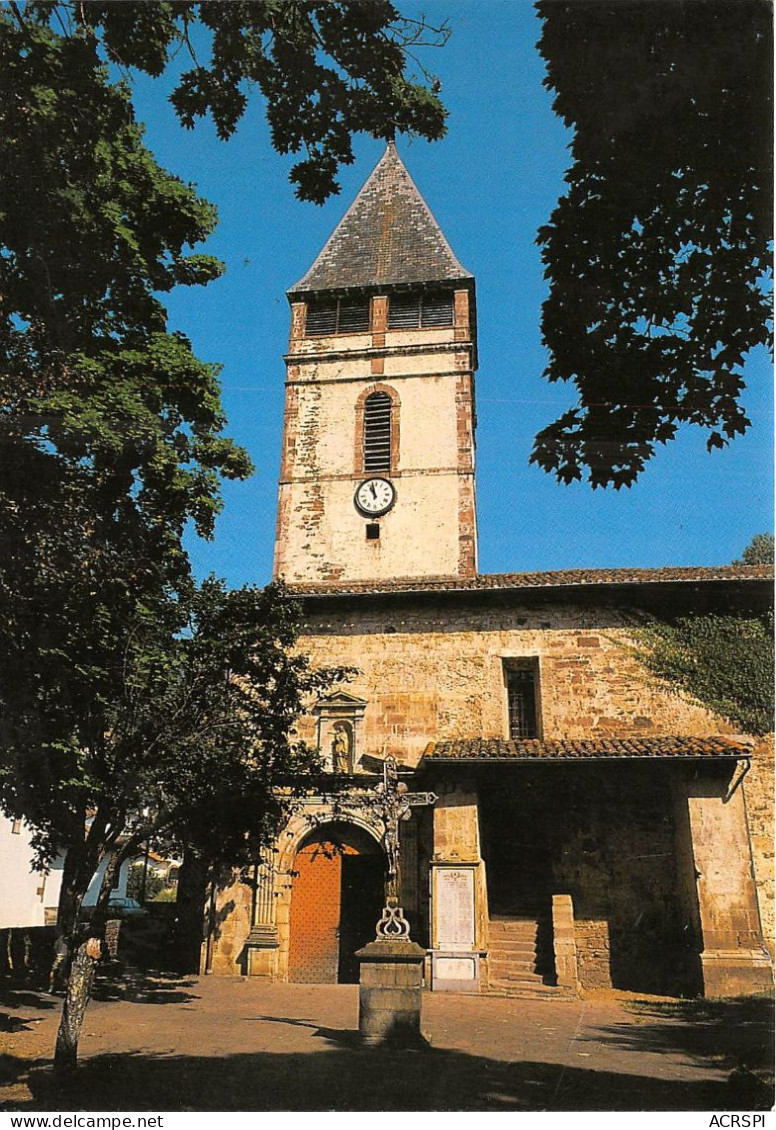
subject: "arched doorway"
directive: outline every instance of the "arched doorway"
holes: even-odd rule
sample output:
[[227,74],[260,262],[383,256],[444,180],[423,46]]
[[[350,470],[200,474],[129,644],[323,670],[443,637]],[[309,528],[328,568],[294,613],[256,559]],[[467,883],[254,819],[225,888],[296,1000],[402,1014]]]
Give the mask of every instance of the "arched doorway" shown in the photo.
[[374,939],[376,923],[380,917],[384,891],[384,862],[382,850],[371,836],[353,825],[333,822],[322,826],[306,837],[296,855],[290,909],[289,980],[293,982],[324,983],[354,983],[358,981],[358,960],[353,956],[357,949]]

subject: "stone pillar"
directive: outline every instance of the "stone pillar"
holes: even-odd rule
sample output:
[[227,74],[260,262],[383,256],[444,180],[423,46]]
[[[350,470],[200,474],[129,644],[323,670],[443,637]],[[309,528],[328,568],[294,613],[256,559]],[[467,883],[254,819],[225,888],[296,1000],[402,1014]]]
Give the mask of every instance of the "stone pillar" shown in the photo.
[[573,903],[570,895],[552,895],[552,904],[553,943],[557,983],[558,987],[570,990],[576,995],[579,989],[577,957],[575,936]]
[[356,953],[360,961],[359,1004],[359,1031],[364,1042],[371,1045],[390,1044],[402,1046],[425,1044],[421,1031],[421,1004],[422,970],[426,950],[408,940],[395,940],[379,939],[368,944]]
[[701,947],[700,960],[703,991],[706,996],[732,996],[768,992],[772,989],[772,971],[762,938],[753,874],[746,814],[742,788],[736,787],[730,792],[730,770],[727,766],[723,773],[708,771],[683,779],[682,806],[686,813],[694,873]]
[[[418,840],[416,819],[400,824],[401,880],[400,901],[411,924],[417,923],[419,919],[418,860]],[[413,924],[413,933],[415,928]]]
[[275,979],[277,973],[278,931],[275,923],[274,870],[269,852],[265,851],[255,869],[251,930],[246,940],[247,959],[246,970],[248,976]]
[[298,342],[303,339],[305,334],[306,302],[294,302],[291,306],[291,321],[289,345],[290,351],[293,351]]

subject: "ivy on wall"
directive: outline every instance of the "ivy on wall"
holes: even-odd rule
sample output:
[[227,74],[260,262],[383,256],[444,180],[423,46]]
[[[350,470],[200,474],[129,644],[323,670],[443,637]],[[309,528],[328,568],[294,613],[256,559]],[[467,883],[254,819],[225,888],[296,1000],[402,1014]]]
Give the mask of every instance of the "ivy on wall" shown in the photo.
[[774,724],[774,648],[772,615],[762,618],[706,614],[679,618],[672,623],[655,621],[638,632],[638,656],[648,669],[660,678],[692,695],[703,704],[741,727],[742,731],[757,735],[772,732]]

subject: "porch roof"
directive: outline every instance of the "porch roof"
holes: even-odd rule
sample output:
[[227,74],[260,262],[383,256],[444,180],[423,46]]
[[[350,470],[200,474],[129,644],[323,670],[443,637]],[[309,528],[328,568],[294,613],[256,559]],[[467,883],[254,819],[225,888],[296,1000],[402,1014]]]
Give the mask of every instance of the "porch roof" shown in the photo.
[[657,760],[702,759],[739,759],[751,756],[751,744],[743,737],[712,736],[703,737],[670,736],[666,737],[639,737],[569,740],[511,739],[473,738],[429,743],[424,752],[423,761],[504,761],[559,760],[575,761],[591,759],[648,759]]

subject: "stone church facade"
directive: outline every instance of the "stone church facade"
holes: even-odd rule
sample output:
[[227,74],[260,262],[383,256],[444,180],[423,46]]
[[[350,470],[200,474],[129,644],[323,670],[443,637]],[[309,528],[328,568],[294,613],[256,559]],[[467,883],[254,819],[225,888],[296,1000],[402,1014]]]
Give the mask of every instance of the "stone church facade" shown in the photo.
[[762,612],[771,601],[770,569],[759,567],[629,569],[486,575],[478,574],[474,477],[476,299],[474,278],[459,263],[391,144],[307,275],[289,292],[291,319],[275,568],[304,603],[304,628],[299,645],[318,665],[350,665],[359,672],[344,687],[311,704],[299,734],[319,748],[328,772],[325,790],[306,799],[251,875],[220,893],[206,955],[209,971],[295,981],[357,980],[356,948],[371,940],[383,900],[382,827],[370,802],[386,758],[394,758],[407,786],[438,797],[401,825],[401,901],[415,940],[427,948],[426,983],[431,990],[563,996],[603,987],[656,993],[724,995],[762,991],[770,986],[773,939],[772,757],[770,743],[737,733],[725,720],[654,680],[636,658],[632,633],[649,618],[708,611]]

